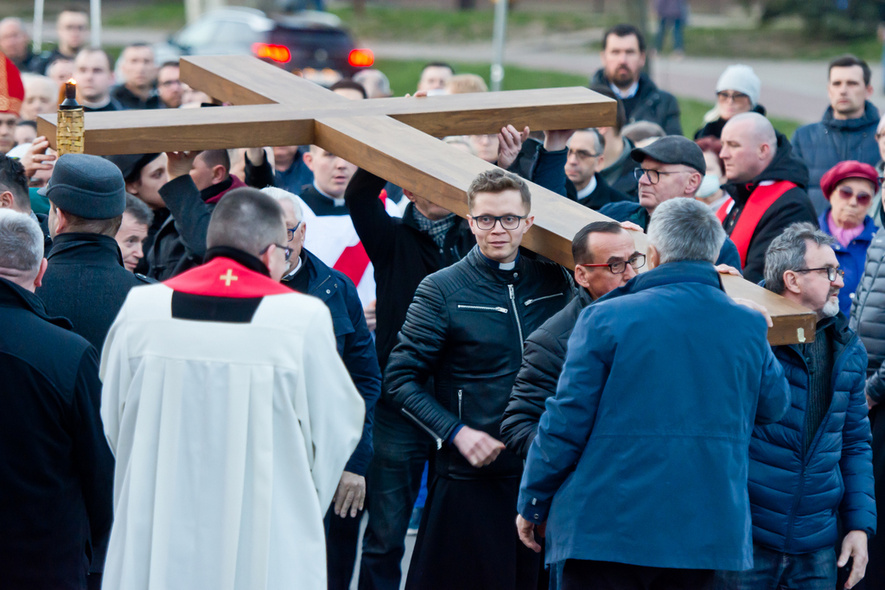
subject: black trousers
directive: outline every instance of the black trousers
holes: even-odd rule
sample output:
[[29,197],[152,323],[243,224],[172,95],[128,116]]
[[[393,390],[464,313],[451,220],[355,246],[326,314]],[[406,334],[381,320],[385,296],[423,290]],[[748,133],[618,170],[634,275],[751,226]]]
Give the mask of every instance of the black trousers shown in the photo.
[[695,570],[649,567],[610,562],[579,560],[570,559],[565,562],[560,590],[712,590],[715,572],[711,570]]

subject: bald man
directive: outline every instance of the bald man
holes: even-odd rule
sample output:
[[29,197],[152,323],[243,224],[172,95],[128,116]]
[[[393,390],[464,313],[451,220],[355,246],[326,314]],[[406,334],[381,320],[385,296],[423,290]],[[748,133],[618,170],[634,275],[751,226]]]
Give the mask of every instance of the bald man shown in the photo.
[[717,214],[727,233],[738,249],[745,279],[755,282],[762,280],[763,276],[765,252],[771,241],[789,225],[796,222],[807,222],[817,225],[814,209],[806,192],[808,181],[808,170],[805,164],[793,154],[791,144],[785,136],[776,132],[770,122],[762,115],[750,112],[733,116],[724,127],[721,136],[723,146],[719,156],[724,161],[729,193],[734,197],[722,206]]

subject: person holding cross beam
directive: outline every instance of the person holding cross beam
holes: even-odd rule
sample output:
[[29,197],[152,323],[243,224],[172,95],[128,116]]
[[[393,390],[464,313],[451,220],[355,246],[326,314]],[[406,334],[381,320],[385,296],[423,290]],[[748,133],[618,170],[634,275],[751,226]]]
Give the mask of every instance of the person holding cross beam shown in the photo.
[[522,461],[498,440],[501,418],[521,362],[524,338],[572,298],[571,279],[558,264],[531,259],[520,252],[520,242],[533,223],[529,187],[517,176],[497,168],[480,173],[468,188],[469,225],[478,243],[463,260],[424,279],[419,285],[387,365],[383,395],[396,410],[431,437],[436,447],[429,492],[405,588],[424,590],[462,588],[512,589],[537,587],[538,559],[519,544],[511,523]]

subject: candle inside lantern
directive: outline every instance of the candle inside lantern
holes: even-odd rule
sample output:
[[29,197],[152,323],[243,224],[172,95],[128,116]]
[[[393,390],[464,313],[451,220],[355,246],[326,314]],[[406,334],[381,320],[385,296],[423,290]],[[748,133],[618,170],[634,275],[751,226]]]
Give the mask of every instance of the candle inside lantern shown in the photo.
[[80,108],[80,106],[76,100],[76,83],[74,79],[69,79],[64,85],[64,98],[58,107],[61,109],[67,109]]

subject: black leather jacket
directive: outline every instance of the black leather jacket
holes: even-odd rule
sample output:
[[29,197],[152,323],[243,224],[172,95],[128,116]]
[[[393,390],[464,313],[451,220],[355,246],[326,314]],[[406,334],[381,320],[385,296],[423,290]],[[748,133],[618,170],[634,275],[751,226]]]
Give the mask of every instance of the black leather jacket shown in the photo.
[[[521,364],[524,339],[572,298],[573,292],[571,278],[561,266],[520,256],[513,271],[503,271],[493,268],[475,247],[463,260],[424,279],[419,286],[386,369],[384,393],[395,407],[435,439],[439,450],[436,463],[437,472],[450,477],[467,478],[518,476],[521,472],[521,459],[507,450],[492,464],[480,469],[473,468],[449,442],[458,427],[462,424],[499,438],[501,420],[516,376]],[[432,394],[422,387],[431,376],[433,380]]]

